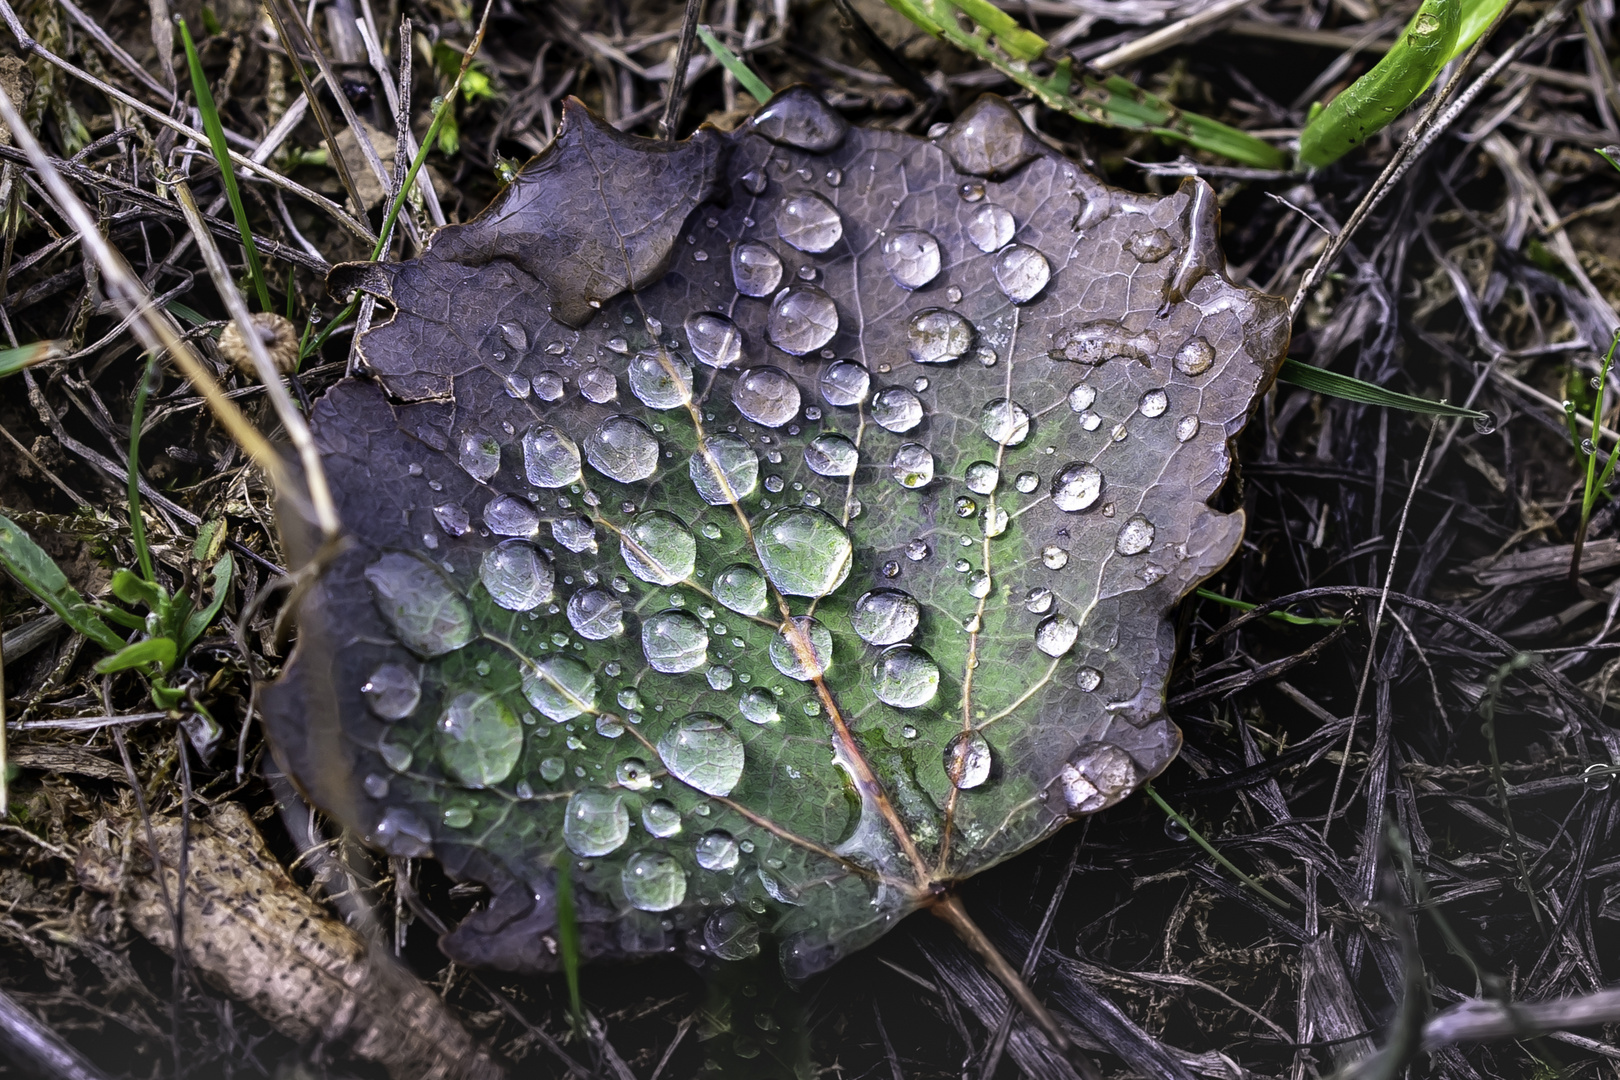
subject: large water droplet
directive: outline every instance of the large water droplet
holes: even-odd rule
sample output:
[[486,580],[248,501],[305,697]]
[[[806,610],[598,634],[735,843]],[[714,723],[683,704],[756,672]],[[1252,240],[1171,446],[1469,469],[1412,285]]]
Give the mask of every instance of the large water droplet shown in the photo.
[[724,872],[734,870],[740,860],[740,848],[735,838],[729,833],[722,830],[715,830],[706,833],[697,840],[694,852],[697,863],[702,869],[714,872]]
[[714,594],[717,601],[730,610],[749,616],[756,615],[764,610],[768,599],[768,588],[764,577],[751,567],[743,564],[736,564],[722,571],[715,579]]
[[642,351],[632,358],[628,367],[628,380],[632,394],[645,405],[652,409],[665,410],[683,406],[691,402],[693,369],[685,359],[664,349]]
[[576,553],[593,552],[597,550],[594,527],[591,522],[582,516],[570,514],[554,519],[552,523],[552,533],[554,540],[568,550]]
[[654,800],[644,807],[642,813],[642,824],[649,834],[658,838],[668,838],[678,834],[682,827],[681,818],[678,810],[666,800]]
[[565,434],[552,426],[538,426],[526,432],[521,442],[526,475],[532,485],[550,489],[565,487],[581,479],[581,458],[578,446]]
[[658,467],[660,453],[659,444],[650,430],[636,418],[623,415],[613,415],[604,420],[585,440],[585,457],[593,467],[608,478],[623,483],[637,482],[651,477]]
[[470,432],[463,435],[460,442],[458,459],[463,469],[479,482],[487,482],[499,471],[501,449],[498,441],[491,435],[475,432]]
[[755,956],[760,950],[758,925],[744,913],[734,908],[712,913],[704,925],[704,941],[715,956],[722,960],[739,961]]
[[699,451],[689,460],[689,476],[700,497],[708,504],[717,506],[730,505],[753,494],[757,487],[759,472],[759,456],[741,437],[727,433],[706,435]]
[[1097,502],[1103,487],[1104,479],[1100,470],[1090,463],[1076,462],[1063,467],[1053,478],[1052,489],[1053,502],[1061,511],[1074,512],[1085,510]]
[[1156,418],[1164,414],[1168,407],[1168,396],[1163,389],[1155,388],[1144,392],[1139,401],[1138,407],[1141,414],[1148,418]]
[[680,519],[666,512],[653,510],[637,514],[621,534],[620,553],[627,566],[638,579],[656,585],[671,585],[689,578],[695,568],[696,554],[695,537]]
[[1030,417],[1028,411],[1017,402],[1002,397],[986,403],[981,413],[980,426],[983,434],[997,444],[1008,446],[1018,446],[1027,438],[1030,430]]
[[1064,655],[1072,648],[1078,636],[1079,627],[1073,620],[1062,614],[1057,614],[1044,619],[1036,629],[1035,639],[1037,648],[1048,656],[1057,657]]
[[1156,263],[1170,253],[1174,246],[1173,240],[1165,230],[1157,228],[1133,234],[1125,244],[1125,250],[1137,260],[1144,263]]
[[1200,425],[1199,417],[1195,415],[1188,415],[1180,418],[1177,423],[1176,432],[1177,441],[1183,443],[1188,442],[1197,435]]
[[970,241],[981,251],[987,253],[996,251],[1011,242],[1015,232],[1015,221],[1010,212],[998,205],[986,203],[980,206],[970,217],[966,229]]
[[1195,337],[1186,342],[1178,351],[1173,362],[1175,369],[1186,376],[1198,376],[1208,371],[1213,365],[1215,355],[1213,347],[1202,337]]
[[1052,357],[1093,366],[1100,365],[1111,359],[1120,358],[1150,364],[1152,355],[1158,348],[1157,338],[1150,330],[1134,335],[1117,321],[1097,320],[1074,327],[1061,329],[1053,335]]
[[960,172],[975,176],[1000,178],[1009,175],[1041,152],[1041,145],[1009,103],[996,95],[984,95],[960,115],[938,141]]
[[852,407],[864,402],[870,390],[870,376],[866,369],[853,361],[841,360],[829,365],[823,372],[818,382],[823,399],[829,404],[837,407]]
[[593,587],[580,590],[569,599],[566,610],[568,620],[575,633],[589,640],[606,640],[623,634],[623,608],[617,597],[603,589]]
[[783,274],[783,267],[780,259],[773,249],[758,241],[746,241],[736,245],[732,251],[731,262],[734,284],[738,292],[746,296],[755,297],[769,296],[777,289]]
[[877,589],[865,593],[857,599],[850,617],[852,628],[867,643],[880,646],[892,645],[905,641],[914,633],[920,622],[920,605],[909,593],[893,589]]
[[907,645],[897,645],[883,651],[872,667],[873,692],[881,701],[898,708],[916,708],[933,699],[937,692],[940,675],[938,666],[927,653]]
[[1122,525],[1116,538],[1116,549],[1120,554],[1129,556],[1139,554],[1149,549],[1154,541],[1155,527],[1151,521],[1141,514],[1134,514]]
[[896,481],[904,487],[914,489],[924,487],[932,481],[935,469],[934,455],[922,444],[907,442],[898,447],[890,463],[891,473]]
[[582,397],[596,404],[608,404],[617,398],[618,390],[616,378],[611,372],[599,367],[588,367],[578,375],[578,384]]
[[929,308],[916,313],[908,323],[907,348],[912,360],[919,363],[946,363],[954,361],[966,353],[972,346],[974,338],[974,327],[960,314],[945,309]]
[[490,531],[496,535],[514,537],[532,537],[538,532],[540,521],[538,514],[529,502],[511,495],[500,495],[488,502],[483,511],[483,520]]
[[530,611],[551,599],[555,574],[550,563],[533,545],[521,540],[508,540],[485,552],[480,565],[480,579],[493,600],[502,608],[515,611]]
[[1095,388],[1083,382],[1072,387],[1067,399],[1070,409],[1076,413],[1086,412],[1096,401],[1097,393]]
[[641,635],[643,652],[649,664],[654,670],[664,673],[677,674],[692,671],[707,664],[709,636],[701,620],[692,614],[680,609],[669,609],[650,616],[643,622]]
[[404,719],[414,711],[420,701],[421,689],[418,677],[410,668],[400,664],[385,664],[375,670],[360,689],[370,711],[381,719],[392,721]]
[[622,846],[628,837],[629,821],[622,794],[604,791],[579,791],[570,797],[565,810],[563,833],[565,843],[574,854],[584,858],[593,858],[608,855]]
[[1009,244],[995,257],[993,271],[1001,291],[1015,304],[1024,304],[1035,298],[1046,286],[1051,276],[1050,266],[1043,254],[1031,247],[1020,244]]
[[580,661],[568,656],[553,655],[542,659],[523,674],[522,691],[526,699],[547,718],[559,723],[572,719],[594,709],[597,693],[597,684],[592,670]]
[[986,461],[976,461],[968,465],[964,475],[965,482],[970,491],[980,495],[989,495],[995,491],[999,483],[999,469],[993,463]]
[[851,568],[853,549],[849,535],[830,514],[815,508],[799,506],[779,510],[766,517],[755,532],[755,547],[761,567],[773,585],[784,595],[816,598],[827,595],[844,582]]
[[366,569],[365,575],[375,591],[377,607],[403,645],[421,657],[436,657],[460,649],[472,639],[472,614],[465,601],[435,567],[407,554],[397,552],[384,555]]
[[836,209],[822,196],[809,192],[801,192],[784,199],[778,209],[776,218],[779,237],[798,250],[811,253],[823,253],[833,247],[843,235],[842,222]]
[[882,252],[885,263],[896,283],[908,290],[921,288],[935,278],[941,269],[941,258],[938,242],[930,233],[916,229],[903,229],[888,235],[882,242]]
[[766,427],[776,428],[785,425],[797,415],[801,404],[800,390],[794,380],[785,372],[777,368],[768,366],[749,369],[740,374],[732,389],[732,402],[748,420]]
[[842,141],[848,125],[815,91],[799,85],[776,95],[754,114],[751,123],[753,129],[770,141],[819,153],[833,149]]
[[739,700],[739,710],[746,719],[755,724],[762,725],[777,723],[781,718],[775,698],[768,690],[756,687],[746,692]]
[[808,682],[820,677],[831,664],[833,647],[831,634],[819,621],[809,616],[795,616],[789,623],[778,630],[769,646],[769,654],[773,664],[782,674],[797,681]]
[[957,788],[967,790],[981,786],[989,778],[993,764],[993,754],[988,743],[980,733],[964,731],[956,734],[948,744],[944,752],[944,764],[948,776]]
[[767,323],[767,333],[772,343],[778,348],[793,355],[802,356],[822,348],[830,342],[838,331],[839,319],[836,305],[830,296],[820,288],[810,285],[794,284],[780,291],[772,301]]
[[740,739],[715,715],[704,713],[692,713],[667,732],[658,743],[658,752],[671,776],[705,794],[718,797],[728,796],[742,776],[744,765],[744,748]]
[[732,366],[741,357],[742,335],[730,318],[713,312],[699,312],[688,316],[683,324],[690,348],[696,360],[709,367],[722,369]]
[[498,784],[510,774],[520,756],[522,745],[522,727],[517,715],[494,695],[475,692],[465,692],[454,697],[448,704],[436,727],[438,755],[446,771],[456,782],[471,788],[483,788]]
[[923,420],[924,411],[920,399],[912,392],[902,387],[891,387],[878,391],[872,402],[872,416],[875,423],[887,430],[896,433],[905,433],[916,427]]
[[825,433],[814,438],[804,451],[804,458],[807,466],[818,475],[833,477],[846,477],[854,474],[859,462],[859,450],[848,438],[836,433]]
[[685,896],[687,886],[685,872],[676,859],[666,853],[653,851],[642,851],[634,854],[628,859],[621,873],[621,883],[628,901],[635,909],[652,912],[667,911],[679,906]]

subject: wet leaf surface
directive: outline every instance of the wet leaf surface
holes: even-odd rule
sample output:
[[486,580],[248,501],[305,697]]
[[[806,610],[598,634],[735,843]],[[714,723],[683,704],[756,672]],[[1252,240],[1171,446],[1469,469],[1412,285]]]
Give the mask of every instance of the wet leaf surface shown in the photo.
[[[1212,191],[1196,179],[1164,199],[1111,189],[1037,142],[1003,101],[986,97],[937,140],[849,127],[817,97],[794,89],[737,132],[666,145],[620,135],[573,103],[558,141],[479,220],[439,232],[425,257],[402,265],[339,268],[333,289],[365,286],[396,309],[360,343],[369,378],[342,381],[316,405],[314,425],[351,542],[303,599],[299,649],[263,707],[279,758],[319,803],[396,856],[437,856],[454,875],[488,883],[493,899],[443,943],[457,960],[512,969],[555,969],[555,866],[572,859],[584,956],[636,956],[680,948],[735,959],[777,946],[789,976],[809,975],[874,939],[950,885],[1026,849],[1069,821],[1117,802],[1170,763],[1181,738],[1162,707],[1174,639],[1168,610],[1237,550],[1243,521],[1206,505],[1229,471],[1229,446],[1287,348],[1286,306],[1223,279]],[[313,540],[288,512],[289,543],[307,555]]]

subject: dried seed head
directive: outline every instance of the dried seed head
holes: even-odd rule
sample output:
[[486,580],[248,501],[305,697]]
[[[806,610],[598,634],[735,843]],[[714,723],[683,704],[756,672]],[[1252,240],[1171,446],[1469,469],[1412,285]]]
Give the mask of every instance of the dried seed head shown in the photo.
[[[283,316],[268,311],[250,315],[250,320],[277,371],[283,374],[291,374],[296,370],[299,354],[299,338],[294,326]],[[237,324],[233,321],[225,326],[218,343],[219,351],[224,358],[249,375],[255,374],[252,357]]]

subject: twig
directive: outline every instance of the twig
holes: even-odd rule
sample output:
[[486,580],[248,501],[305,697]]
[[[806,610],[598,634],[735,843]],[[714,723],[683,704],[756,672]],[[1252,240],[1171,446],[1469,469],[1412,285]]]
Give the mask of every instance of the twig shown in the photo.
[[106,1080],[106,1076],[11,996],[0,989],[0,1055],[24,1069],[55,1080]]
[[1123,67],[1197,37],[1203,32],[1223,19],[1252,4],[1256,0],[1218,0],[1210,6],[1090,60],[1090,66],[1100,71]]
[[1545,1002],[1505,1004],[1497,1001],[1469,1000],[1438,1013],[1426,1022],[1423,1029],[1422,1049],[1430,1050],[1457,1043],[1513,1039],[1518,1040],[1570,1028],[1593,1026],[1620,1022],[1620,987],[1613,987],[1589,995],[1563,998]]
[[659,124],[660,137],[671,142],[676,138],[679,119],[685,95],[685,85],[701,13],[703,0],[686,0],[681,34],[672,70],[664,112]]

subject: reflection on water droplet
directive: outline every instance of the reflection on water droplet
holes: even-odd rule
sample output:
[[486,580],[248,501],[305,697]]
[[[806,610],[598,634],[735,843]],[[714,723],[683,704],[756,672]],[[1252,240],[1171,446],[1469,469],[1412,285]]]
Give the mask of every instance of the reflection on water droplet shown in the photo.
[[1175,369],[1182,374],[1189,376],[1197,376],[1206,372],[1212,367],[1215,355],[1213,347],[1202,337],[1196,337],[1191,339],[1178,350],[1173,362]]
[[755,688],[746,692],[739,701],[739,709],[743,716],[754,724],[763,725],[775,723],[780,720],[780,715],[774,695],[762,688]]
[[652,615],[642,623],[642,650],[649,664],[654,670],[664,673],[678,674],[692,671],[707,664],[709,637],[702,622],[695,616],[683,610],[671,609]]
[[617,383],[613,373],[598,367],[590,367],[581,372],[578,377],[578,383],[582,397],[596,404],[608,404],[617,398]]
[[879,391],[874,397],[872,403],[872,419],[881,427],[895,433],[905,433],[916,427],[922,420],[924,413],[922,404],[915,394],[903,387],[890,387]]
[[1149,549],[1154,541],[1155,525],[1141,514],[1134,514],[1122,525],[1116,538],[1116,550],[1122,555],[1136,555]]
[[724,433],[707,435],[697,454],[689,460],[689,476],[700,497],[708,504],[719,506],[730,505],[753,494],[757,487],[759,475],[759,456],[740,436]]
[[927,559],[931,553],[930,545],[920,538],[915,538],[906,545],[905,554],[908,560],[917,562]]
[[1068,396],[1068,403],[1072,411],[1080,413],[1089,409],[1096,399],[1097,393],[1094,387],[1082,382],[1075,385],[1071,390]]
[[650,409],[665,410],[683,406],[691,402],[693,369],[685,359],[665,349],[643,351],[632,358],[628,367],[628,381],[633,395]]
[[1066,466],[1054,476],[1052,487],[1052,498],[1054,503],[1061,511],[1076,512],[1087,509],[1097,502],[1102,490],[1104,481],[1103,475],[1094,465],[1084,462],[1075,462]]
[[738,564],[727,568],[717,575],[714,584],[714,595],[717,601],[730,610],[749,616],[756,615],[763,611],[766,605],[768,591],[765,579],[751,567],[743,564]]
[[1024,304],[1035,298],[1046,286],[1052,276],[1047,258],[1034,248],[1020,244],[1009,244],[995,256],[993,271],[998,285],[1003,293],[1015,304]]
[[785,198],[777,211],[776,219],[779,237],[798,250],[811,253],[822,253],[834,246],[843,235],[842,223],[837,210],[823,197],[815,193],[803,192]]
[[955,361],[973,347],[974,329],[967,319],[955,312],[939,308],[927,308],[915,314],[908,323],[907,348],[912,360],[919,363],[940,364]]
[[485,505],[483,519],[487,528],[496,535],[514,537],[531,537],[538,532],[540,520],[532,505],[526,501],[510,495],[500,495]]
[[1199,418],[1195,415],[1189,415],[1181,418],[1177,423],[1176,436],[1178,442],[1187,442],[1196,436],[1200,426]]
[[682,828],[680,814],[672,804],[664,800],[656,800],[647,804],[642,811],[642,824],[649,834],[657,838],[668,838],[678,834]]
[[1053,346],[1049,353],[1053,358],[1094,366],[1116,358],[1138,361],[1150,365],[1152,355],[1158,348],[1157,336],[1151,331],[1133,334],[1117,321],[1097,320],[1074,327],[1061,329],[1053,335]]
[[1135,786],[1137,778],[1135,763],[1126,751],[1105,743],[1088,743],[1079,747],[1061,769],[1056,783],[1069,814],[1081,814],[1096,811],[1116,801]]
[[740,856],[740,849],[734,837],[729,833],[722,830],[716,830],[706,833],[697,840],[694,852],[697,863],[702,869],[714,872],[724,872],[733,870],[738,864]]
[[445,504],[433,508],[433,513],[436,521],[446,534],[453,536],[464,536],[471,530],[470,518],[465,508],[456,504]]
[[385,811],[373,832],[376,842],[389,854],[402,858],[424,857],[431,854],[431,834],[427,826],[417,815],[402,807],[393,807]]
[[712,665],[705,671],[705,678],[711,689],[723,692],[731,688],[735,680],[735,674],[730,668],[723,665]]
[[1164,390],[1155,388],[1144,392],[1139,401],[1139,411],[1145,418],[1156,418],[1164,414],[1168,407],[1168,396]]
[[857,598],[850,617],[852,628],[868,644],[883,646],[896,644],[906,640],[914,633],[920,623],[920,605],[911,595],[903,591],[885,588],[870,591]]
[[941,258],[938,242],[930,233],[916,229],[904,229],[887,236],[882,243],[882,252],[885,263],[896,283],[907,290],[918,289],[932,281],[941,269]]
[[1164,258],[1173,248],[1174,244],[1169,234],[1164,229],[1153,229],[1135,234],[1125,243],[1125,250],[1140,262],[1154,263]]
[[834,477],[853,475],[858,465],[859,452],[853,442],[838,433],[825,433],[812,440],[805,450],[804,457],[807,466],[818,475]]
[[986,94],[963,112],[940,139],[940,144],[960,172],[974,176],[1002,178],[1009,175],[1040,153],[1040,144],[1023,123],[1018,114],[1005,99]]
[[589,640],[606,640],[623,634],[622,605],[616,596],[602,589],[593,587],[581,590],[569,599],[566,610],[568,620],[574,632]]
[[436,727],[438,755],[447,773],[456,782],[471,788],[482,788],[498,784],[510,774],[518,759],[522,746],[522,728],[516,714],[494,695],[466,691],[450,700]]
[[957,788],[967,790],[981,786],[989,778],[993,764],[993,755],[988,743],[979,732],[959,732],[951,739],[944,752],[944,762],[948,777]]
[[819,384],[823,400],[836,407],[852,407],[864,402],[870,390],[870,376],[866,369],[853,361],[841,360],[829,365],[822,373]]
[[621,534],[620,552],[625,564],[638,579],[656,585],[671,585],[690,577],[695,566],[696,556],[695,537],[680,519],[664,511],[646,511],[636,515]]
[[618,849],[628,837],[629,822],[622,795],[615,792],[599,791],[580,791],[571,796],[565,810],[563,834],[565,843],[574,854],[587,858],[604,856]]
[[731,367],[741,356],[742,336],[735,324],[726,316],[711,312],[700,312],[687,316],[684,325],[690,347],[695,359],[707,366],[719,369]]
[[1079,669],[1076,675],[1076,685],[1081,691],[1089,693],[1098,689],[1102,682],[1102,673],[1095,668],[1087,666]]
[[769,654],[773,664],[782,674],[797,681],[806,682],[819,678],[831,664],[833,644],[830,632],[817,620],[808,616],[795,616],[773,636],[769,646]]
[[816,153],[823,153],[836,147],[842,140],[848,125],[816,92],[805,87],[793,87],[772,97],[770,101],[756,112],[751,121],[752,128],[770,141],[803,149]]
[[873,692],[881,701],[898,708],[915,708],[932,700],[937,692],[940,675],[938,666],[927,653],[907,645],[897,645],[883,651],[872,667]]
[[977,461],[970,464],[965,471],[965,482],[970,491],[980,495],[989,495],[995,491],[999,482],[999,469],[993,463],[985,461]]
[[400,664],[385,664],[375,670],[360,689],[370,711],[381,719],[392,721],[404,719],[414,711],[421,699],[421,687],[416,674],[409,668]]
[[387,554],[365,569],[365,575],[375,591],[377,607],[403,645],[421,657],[440,656],[464,647],[472,637],[472,615],[465,601],[434,567],[408,554],[396,552]]
[[746,241],[736,245],[732,250],[731,263],[735,288],[743,295],[753,297],[766,297],[777,289],[783,274],[783,267],[779,257],[768,245],[755,241]]
[[816,286],[796,284],[779,291],[772,302],[767,323],[767,331],[770,341],[778,348],[795,356],[802,356],[826,346],[838,332],[839,319],[836,305],[828,294]]
[[565,722],[594,709],[597,692],[596,680],[590,669],[572,657],[555,655],[544,658],[523,674],[522,691],[526,699],[545,716],[557,723]]
[[758,926],[746,915],[735,908],[714,912],[704,924],[704,941],[715,956],[722,960],[739,961],[755,956],[760,950]]
[[1049,656],[1056,657],[1064,655],[1072,648],[1077,638],[1079,626],[1065,615],[1057,614],[1047,618],[1038,625],[1035,637],[1037,649]]
[[751,169],[743,174],[740,178],[740,182],[746,191],[756,196],[762,194],[766,190],[768,179],[763,169]]
[[536,486],[551,489],[564,487],[579,480],[581,476],[581,459],[578,447],[569,437],[554,427],[540,425],[526,432],[521,442],[527,479]]
[[552,565],[533,545],[521,540],[508,540],[485,552],[480,565],[480,579],[493,600],[502,608],[515,611],[530,611],[551,599],[554,580]]
[[541,761],[540,768],[542,779],[553,784],[563,776],[565,769],[565,763],[561,758],[553,757],[547,757]]
[[912,489],[924,487],[933,480],[935,466],[934,457],[928,449],[920,444],[907,442],[898,447],[890,465],[891,473],[896,481],[904,487]]
[[592,467],[610,479],[625,483],[637,482],[651,477],[658,467],[660,452],[659,444],[649,429],[637,419],[622,414],[606,418],[585,441],[585,455]]
[[1005,446],[1017,446],[1027,438],[1030,430],[1030,417],[1026,409],[1017,402],[1004,398],[999,398],[986,403],[981,412],[980,423],[981,431],[992,441]]
[[550,402],[559,401],[565,394],[565,385],[562,376],[555,372],[549,371],[544,371],[532,376],[531,383],[535,395],[543,401]]
[[501,450],[499,442],[492,436],[484,433],[470,432],[463,435],[460,442],[458,459],[463,469],[479,482],[487,482],[499,471]]
[[728,796],[742,776],[744,765],[744,748],[740,739],[715,715],[704,713],[692,713],[667,732],[658,743],[658,753],[670,775],[700,792],[717,797]]
[[774,428],[784,426],[797,415],[801,401],[798,386],[788,374],[777,368],[768,366],[749,369],[741,373],[733,387],[731,397],[738,410],[749,420],[762,426]]
[[1476,433],[1482,435],[1492,434],[1496,430],[1497,420],[1494,414],[1485,410],[1482,415],[1474,419],[1473,426]]
[[1015,222],[1012,214],[999,205],[986,203],[979,207],[969,219],[966,229],[970,241],[981,251],[987,253],[996,251],[1012,241],[1015,230]]
[[818,509],[800,506],[783,509],[769,514],[755,532],[755,547],[761,567],[771,582],[784,596],[825,597],[845,581],[852,566],[853,548],[849,535],[830,515]]

